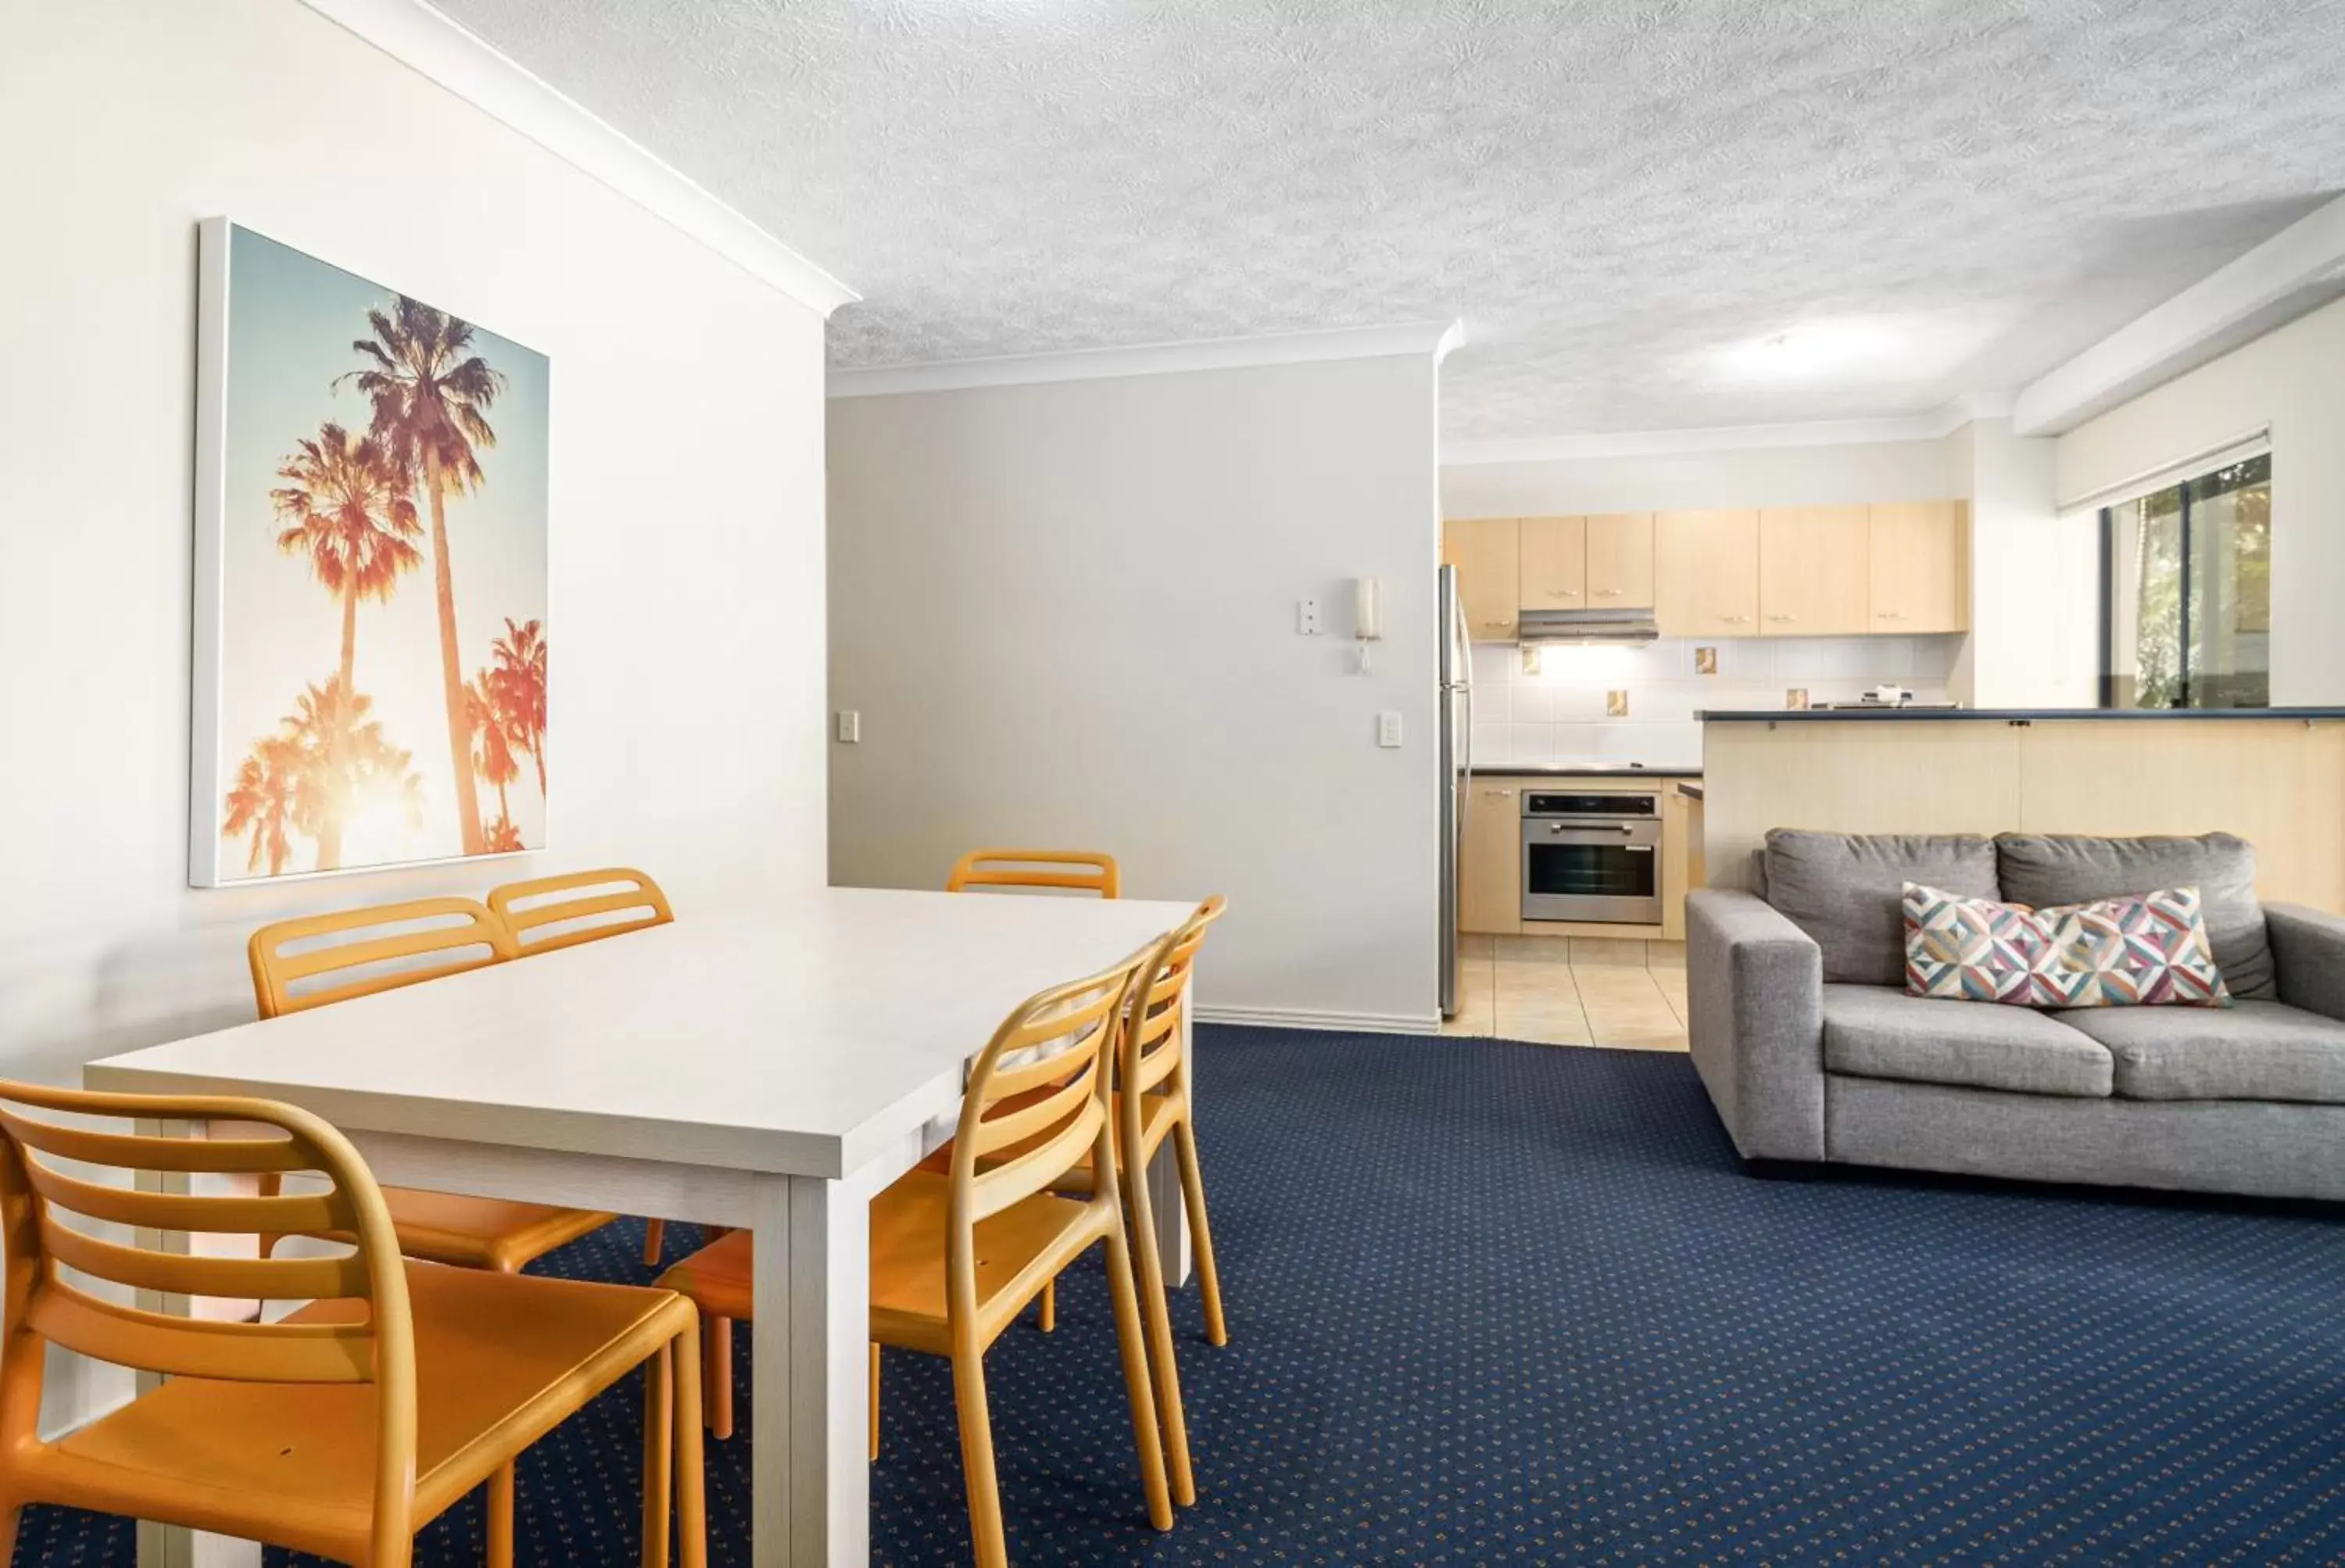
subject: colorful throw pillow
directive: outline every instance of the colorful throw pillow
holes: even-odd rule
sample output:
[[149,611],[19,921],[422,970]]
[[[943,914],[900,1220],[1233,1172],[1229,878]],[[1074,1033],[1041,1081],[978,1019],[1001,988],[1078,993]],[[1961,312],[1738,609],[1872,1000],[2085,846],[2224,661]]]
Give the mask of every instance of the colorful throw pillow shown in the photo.
[[2228,1006],[2231,999],[2213,956],[2198,887],[2186,887],[2041,909],[1964,896],[1908,881],[1903,890],[1907,992],[1919,996],[2054,1008],[2168,1004]]

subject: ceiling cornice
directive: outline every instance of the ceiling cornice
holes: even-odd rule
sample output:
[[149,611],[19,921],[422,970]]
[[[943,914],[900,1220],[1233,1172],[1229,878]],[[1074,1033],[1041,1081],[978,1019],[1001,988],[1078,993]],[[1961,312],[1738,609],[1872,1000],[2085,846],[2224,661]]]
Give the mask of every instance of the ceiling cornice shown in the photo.
[[1443,466],[1601,459],[1939,440],[1974,421],[2010,416],[2013,404],[2009,393],[1969,393],[1929,412],[1863,419],[1602,433],[1513,441],[1444,443],[1440,456]]
[[903,394],[1369,358],[1426,354],[1440,360],[1465,340],[1462,323],[1454,321],[1284,333],[1249,337],[940,361],[832,371],[827,395],[838,398]]
[[2322,207],[2028,385],[2019,395],[2014,423],[2022,435],[2057,434],[2345,293],[2345,197]]
[[462,26],[421,0],[302,0],[310,8],[642,207],[756,277],[826,318],[839,306],[860,299],[853,290]]

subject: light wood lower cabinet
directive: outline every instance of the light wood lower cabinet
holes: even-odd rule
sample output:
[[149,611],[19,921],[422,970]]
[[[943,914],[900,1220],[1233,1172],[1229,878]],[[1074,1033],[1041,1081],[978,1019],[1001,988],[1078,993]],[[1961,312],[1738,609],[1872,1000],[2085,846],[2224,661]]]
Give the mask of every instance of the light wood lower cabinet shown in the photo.
[[1520,528],[1517,518],[1483,518],[1451,521],[1443,529],[1443,562],[1457,566],[1470,639],[1477,642],[1512,642],[1518,635]]
[[1459,858],[1458,914],[1460,930],[1466,932],[1511,934],[1521,931],[1519,785],[1477,779],[1470,781],[1465,835]]
[[1968,630],[1969,585],[1967,506],[1964,502],[1945,501],[1874,504],[1869,510],[1870,633],[1893,635],[1939,634]]
[[1656,514],[1656,616],[1661,636],[1744,637],[1760,635],[1760,514],[1754,510],[1668,511]]
[[1869,507],[1854,505],[1762,509],[1759,515],[1759,573],[1760,633],[1764,636],[1863,636],[1869,632]]

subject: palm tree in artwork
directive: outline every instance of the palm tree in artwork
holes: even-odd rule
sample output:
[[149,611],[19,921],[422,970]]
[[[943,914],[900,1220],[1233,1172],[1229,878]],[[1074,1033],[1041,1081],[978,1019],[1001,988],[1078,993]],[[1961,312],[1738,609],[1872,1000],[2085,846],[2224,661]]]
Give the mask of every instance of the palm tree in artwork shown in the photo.
[[451,490],[476,490],[484,478],[476,453],[495,444],[495,433],[483,415],[505,385],[505,378],[471,351],[475,331],[469,323],[401,294],[388,311],[378,307],[367,312],[373,336],[352,342],[368,367],[348,375],[372,403],[371,430],[411,485],[419,486],[430,514],[446,718],[463,854],[482,853],[484,836],[470,755],[468,724],[446,523],[446,500]]
[[[303,439],[277,472],[286,484],[269,494],[282,528],[276,542],[285,554],[305,556],[318,583],[342,602],[339,690],[352,689],[357,607],[362,598],[389,601],[401,575],[420,565],[422,558],[412,542],[421,535],[415,507],[381,443],[371,436],[354,436],[337,423],[323,423],[315,439]],[[342,824],[339,818],[330,817],[320,824],[320,860],[325,866],[340,865]],[[340,750],[340,741],[330,737],[330,748]]]
[[411,753],[388,742],[380,721],[371,718],[372,698],[342,687],[338,677],[330,677],[322,685],[308,685],[280,723],[279,745],[285,748],[296,783],[290,816],[295,829],[319,840],[318,871],[338,869],[340,858],[329,859],[324,831],[327,823],[340,825],[369,808],[395,804],[411,828],[421,826],[421,779],[411,769]]
[[495,667],[489,676],[492,690],[509,724],[511,744],[533,757],[542,801],[545,798],[546,781],[543,742],[546,724],[547,677],[547,649],[541,621],[534,619],[517,625],[508,616],[506,635],[496,639],[492,650]]
[[269,876],[281,875],[293,852],[289,838],[299,779],[299,759],[297,752],[279,736],[260,738],[241,763],[228,794],[221,837],[230,839],[249,833],[251,840],[247,870],[259,871],[265,860]]
[[465,688],[471,740],[469,753],[473,769],[497,790],[500,825],[512,830],[508,789],[519,776],[519,765],[513,754],[514,718],[504,708],[492,673],[483,668]]

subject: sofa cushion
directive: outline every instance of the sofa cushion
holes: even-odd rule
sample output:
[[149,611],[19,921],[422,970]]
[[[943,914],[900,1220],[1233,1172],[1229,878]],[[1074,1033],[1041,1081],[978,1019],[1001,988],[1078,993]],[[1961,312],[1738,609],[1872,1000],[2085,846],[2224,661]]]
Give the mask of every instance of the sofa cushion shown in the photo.
[[2192,1009],[2097,1009],[2054,1015],[2106,1047],[2114,1060],[2114,1092],[2127,1098],[2168,1100],[2268,1100],[2345,1105],[2345,1023],[2274,1002],[2242,1002],[2220,1012]]
[[2191,885],[2198,889],[2217,963],[2233,996],[2266,1000],[2275,997],[2274,969],[2257,892],[2254,849],[2244,840],[2225,832],[2194,837],[2106,838],[2004,834],[1995,840],[2002,898],[2032,906],[2076,904],[2122,894]]
[[2071,1008],[2173,1004],[2228,1006],[2228,994],[2211,952],[2197,888],[2181,888],[2042,909],[1989,900],[1962,898],[1909,882],[1904,892],[1907,991],[1919,996],[2032,1006]]
[[1778,829],[1767,834],[1765,851],[1765,900],[1813,938],[1822,951],[1824,982],[1902,986],[1904,974],[1903,888],[1910,881],[1967,897],[2001,897],[1996,879],[1996,853],[1993,840],[1974,836],[1850,835]]
[[2112,1092],[2111,1053],[2060,1019],[2033,1011],[1913,996],[1892,987],[1826,983],[1822,1002],[1824,1064],[1832,1073],[2055,1095],[2105,1097]]

